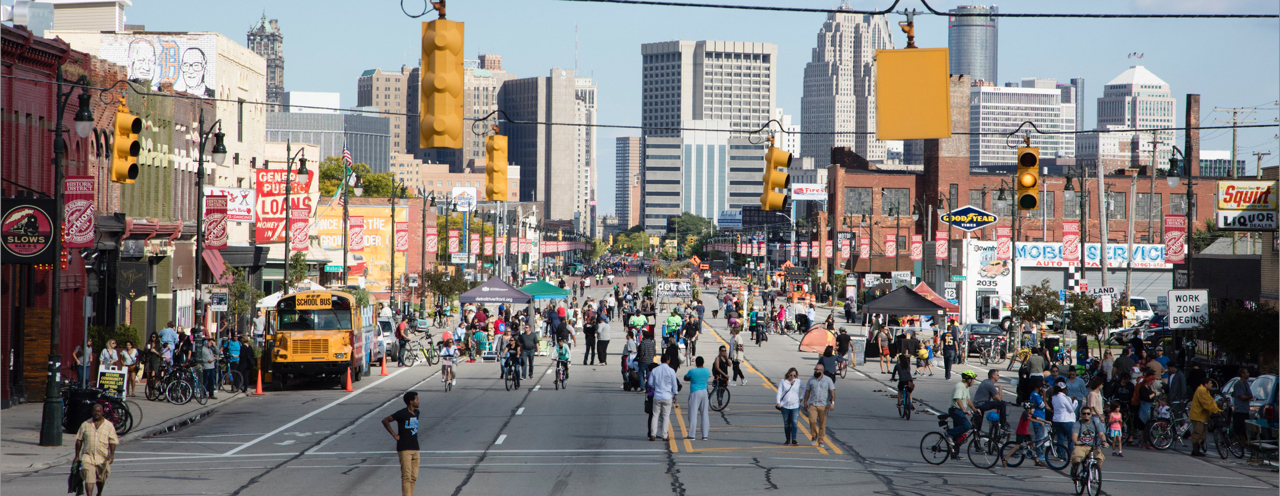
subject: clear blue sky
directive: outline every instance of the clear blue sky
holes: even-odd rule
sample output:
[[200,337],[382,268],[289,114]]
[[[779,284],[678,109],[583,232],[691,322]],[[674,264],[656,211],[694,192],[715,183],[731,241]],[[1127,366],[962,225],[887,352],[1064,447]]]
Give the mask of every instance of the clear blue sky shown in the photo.
[[[640,124],[640,45],[647,42],[708,39],[775,43],[779,48],[778,105],[798,121],[803,73],[825,15],[575,3],[549,0],[452,0],[448,6],[449,19],[466,22],[466,57],[484,53],[501,54],[506,70],[522,76],[545,76],[552,67],[578,68],[580,76],[594,77],[599,87],[599,123]],[[1280,96],[1280,24],[1275,20],[1177,20],[1031,19],[1001,18],[999,24],[1001,83],[1027,77],[1086,78],[1086,127],[1095,125],[1096,101],[1103,84],[1138,62],[1169,83],[1179,104],[1178,123],[1183,124],[1185,93],[1201,93],[1204,124],[1226,116],[1209,112],[1215,107],[1263,106],[1252,118],[1269,123],[1277,118],[1275,102]],[[421,20],[402,15],[398,0],[358,2],[279,0],[134,0],[127,21],[154,31],[218,31],[243,44],[247,30],[264,13],[279,20],[285,38],[286,90],[340,92],[344,106],[355,105],[356,79],[364,69],[416,65],[419,55]],[[1119,13],[1277,13],[1275,0],[1077,0],[1070,2],[1008,0],[997,3],[1002,12]],[[605,129],[598,134],[598,199],[603,213],[613,211],[614,137],[639,134]],[[1280,157],[1275,128],[1239,131],[1239,154],[1253,164],[1252,151],[1271,151],[1263,165],[1275,165]],[[917,16],[917,46],[946,47],[946,17]],[[835,7],[839,0],[698,0],[703,2],[820,7]],[[1230,130],[1203,132],[1203,149],[1230,149]],[[855,9],[885,8],[892,0],[850,0]],[[961,3],[956,0],[936,0],[932,6],[942,11]],[[898,8],[925,9],[917,0],[903,0]],[[404,0],[405,9],[421,11],[421,0]],[[1145,54],[1141,61],[1125,58],[1131,51]],[[906,36],[894,33],[895,45],[902,48]],[[891,24],[905,18],[893,14]]]

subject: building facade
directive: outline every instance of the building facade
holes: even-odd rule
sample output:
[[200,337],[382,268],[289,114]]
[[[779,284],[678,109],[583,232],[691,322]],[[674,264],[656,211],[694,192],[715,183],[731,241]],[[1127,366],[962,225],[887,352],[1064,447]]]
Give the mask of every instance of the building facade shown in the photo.
[[748,138],[732,137],[729,132],[733,123],[725,121],[683,121],[680,127],[706,130],[700,131],[685,131],[680,138],[645,138],[644,143],[643,191],[644,201],[642,208],[645,230],[649,232],[665,232],[667,219],[687,212],[715,221],[723,210],[738,210],[745,206],[757,204],[763,184],[764,160],[767,144],[751,142]]
[[[576,126],[560,126],[537,124],[519,124],[507,121],[500,124],[500,132],[508,137],[508,151],[509,169],[520,167],[520,201],[538,201],[545,205],[540,211],[544,219],[571,221],[578,212],[580,218],[588,215],[574,194],[564,194],[565,181],[569,178],[577,179],[578,150]],[[572,70],[553,68],[548,77],[533,77],[508,80],[501,87],[499,105],[508,118],[515,121],[569,123],[576,122],[578,109],[577,98],[577,80]]]
[[[948,41],[950,73],[954,75],[966,75],[974,82],[981,81],[996,84],[998,80],[998,18],[988,15],[998,13],[998,6],[963,5],[948,11]],[[979,14],[977,15],[955,15],[957,14]]]
[[319,113],[336,114],[341,113],[341,102],[340,93],[328,92],[310,92],[288,91],[284,95],[283,105],[280,111],[294,113]]
[[575,168],[574,203],[580,207],[577,227],[579,233],[593,231],[595,226],[596,184],[598,177],[596,154],[596,130],[594,126],[597,122],[597,86],[591,78],[575,78],[575,123],[583,125],[575,127]]
[[668,129],[644,129],[644,136],[678,137],[680,122],[692,120],[717,120],[730,122],[730,131],[740,134],[760,129],[769,120],[775,106],[777,74],[777,45],[766,43],[715,41],[669,41],[642,45],[642,123],[646,128],[659,127]]
[[615,155],[615,211],[617,225],[625,230],[639,223],[640,217],[641,192],[642,148],[643,139],[639,137],[617,137]]
[[[418,184],[422,192],[433,193],[438,200],[448,197],[452,194],[454,187],[475,187],[478,194],[483,195],[488,185],[486,173],[481,169],[468,169],[461,172],[451,172],[449,164],[419,163],[405,173],[405,185]],[[509,166],[508,179],[508,196],[507,201],[519,201],[518,188],[520,177],[518,168]]]
[[[1056,88],[1056,80],[1044,80],[1040,87],[1027,87],[1028,80],[1023,79],[1024,87],[971,86],[970,133],[1005,133],[1001,135],[972,135],[970,141],[970,163],[972,167],[985,167],[1016,164],[1016,148],[1010,148],[1006,141],[1007,133],[1011,133],[1025,122],[1032,122],[1040,131],[1059,132],[1075,132],[1075,105],[1062,102],[1062,91]],[[1067,158],[1075,156],[1075,136],[1071,134],[1035,134],[1031,145],[1040,148],[1041,157]]]
[[354,162],[367,164],[374,173],[390,172],[390,150],[391,134],[389,118],[364,115],[342,114],[311,114],[275,112],[267,114],[267,128],[265,132],[268,141],[279,143],[311,144],[319,148],[319,156],[313,159],[317,161],[330,157],[341,157],[344,143],[352,155]]
[[[1142,66],[1138,65],[1131,67],[1105,85],[1103,96],[1097,100],[1097,127],[1114,126],[1130,129],[1157,128],[1171,128],[1176,126],[1177,102],[1171,95],[1171,86]],[[1154,132],[1156,139],[1155,161],[1158,168],[1166,168],[1175,142],[1175,132],[1171,130]],[[1149,144],[1152,133],[1143,133]],[[1142,150],[1149,152],[1149,145]]]
[[875,138],[876,119],[874,50],[894,48],[890,24],[886,17],[844,13],[829,13],[817,36],[817,45],[812,51],[812,59],[805,67],[803,96],[801,100],[801,128],[807,131],[849,134],[830,134],[804,135],[801,140],[801,155],[824,162],[835,147],[848,147],[868,160],[884,161],[886,152],[885,144]]
[[[403,65],[399,72],[386,72],[379,68],[364,71],[358,79],[357,88],[357,107],[372,107],[387,113],[383,116],[389,120],[390,151],[399,152],[406,152],[409,137],[406,114],[417,113],[417,106],[409,107],[409,82],[416,70]],[[413,145],[417,145],[417,136],[413,135]],[[408,112],[411,107],[414,112]]]
[[[1232,173],[1231,154],[1231,150],[1201,150],[1199,154],[1200,160],[1200,168],[1202,175],[1212,177],[1231,177]],[[1236,164],[1236,170],[1238,173],[1238,177],[1245,177],[1245,171],[1248,164],[1246,160],[1237,158]]]
[[[259,22],[251,27],[247,34],[247,45],[249,49],[266,60],[266,95],[267,101],[278,106],[283,104],[285,91],[284,78],[283,36],[279,27],[277,18],[268,21],[265,12]],[[278,108],[272,108],[271,111],[278,111]]]

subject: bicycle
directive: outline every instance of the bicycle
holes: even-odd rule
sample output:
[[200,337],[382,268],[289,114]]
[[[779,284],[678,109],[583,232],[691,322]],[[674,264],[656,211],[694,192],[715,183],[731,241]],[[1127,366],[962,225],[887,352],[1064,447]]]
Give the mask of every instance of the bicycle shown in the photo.
[[1156,450],[1166,450],[1172,447],[1173,441],[1178,441],[1180,446],[1185,447],[1185,440],[1190,437],[1191,423],[1185,409],[1175,409],[1172,413],[1172,417],[1153,420],[1147,427],[1146,432],[1147,438]]
[[[973,438],[968,447],[968,455],[972,464],[979,468],[985,469],[990,468],[1000,461],[1002,453],[1001,449],[1008,439],[1008,431],[1002,426],[998,420],[988,420],[987,434],[983,434],[980,430],[975,428]],[[976,415],[985,415],[986,413],[979,411]]]
[[950,418],[949,414],[937,415],[938,421],[938,426],[943,428],[939,431],[933,431],[925,434],[922,438],[920,445],[921,453],[926,462],[932,465],[940,465],[952,458],[959,458],[959,448],[970,440],[971,430],[963,433],[958,441],[953,441],[951,436],[946,432]]
[[556,390],[562,389],[567,389],[566,380],[567,382],[567,371],[569,364],[567,360],[556,360],[556,375],[553,381],[555,385]]
[[[1001,459],[1006,467],[1016,468],[1021,465],[1026,458],[1037,459],[1036,452],[1038,450],[1045,454],[1045,462],[1051,469],[1061,470],[1067,467],[1070,461],[1070,453],[1066,445],[1059,443],[1052,443],[1052,436],[1047,436],[1039,440],[1032,440],[1020,442],[1012,441],[1005,443],[1001,448]],[[1048,422],[1036,419],[1030,420],[1049,426]]]
[[1100,493],[1101,487],[1101,475],[1099,462],[1096,458],[1098,447],[1094,445],[1089,451],[1071,476],[1075,485],[1075,490],[1077,495],[1086,493],[1090,496],[1096,496]]
[[843,355],[844,359],[842,360],[838,360],[837,372],[835,373],[842,379],[848,378],[847,377],[850,361],[854,358],[852,358],[851,354]]
[[412,368],[420,358],[431,366],[438,364],[440,360],[440,356],[431,333],[427,333],[421,338],[412,340],[405,346],[404,355],[404,363]]
[[1006,368],[1006,371],[1010,371],[1014,370],[1015,363],[1025,363],[1029,358],[1031,353],[1030,349],[1022,348],[1011,358]]
[[980,346],[979,352],[981,363],[985,366],[991,363],[998,363],[1004,360],[1000,355],[1000,352],[998,344],[993,338]]
[[71,417],[67,412],[71,396],[78,397],[80,401],[87,402],[91,405],[98,404],[102,405],[104,417],[113,424],[118,434],[125,434],[132,430],[135,424],[135,418],[126,401],[105,390],[90,387],[82,388],[76,383],[69,383],[62,390],[61,396],[63,411],[63,428],[74,427],[67,425]]
[[714,389],[710,393],[710,403],[709,407],[711,411],[721,412],[730,404],[731,395],[727,386],[727,380],[716,380]]
[[519,360],[515,357],[509,356],[505,359],[507,360],[504,373],[504,382],[506,390],[518,389],[520,387],[519,383],[521,374]]
[[1232,430],[1230,417],[1226,414],[1219,414],[1214,418],[1210,419],[1215,423],[1210,427],[1213,431],[1213,438],[1216,450],[1222,459],[1227,459],[1229,455],[1235,456],[1237,459],[1245,457],[1245,448]]
[[905,386],[899,388],[899,399],[897,403],[898,412],[900,417],[906,420],[910,420],[912,410],[914,409],[911,398],[911,392],[909,387]]
[[230,369],[230,362],[219,360],[214,379],[217,386],[214,390],[219,390],[229,394],[244,390],[244,386],[243,377],[241,371]]

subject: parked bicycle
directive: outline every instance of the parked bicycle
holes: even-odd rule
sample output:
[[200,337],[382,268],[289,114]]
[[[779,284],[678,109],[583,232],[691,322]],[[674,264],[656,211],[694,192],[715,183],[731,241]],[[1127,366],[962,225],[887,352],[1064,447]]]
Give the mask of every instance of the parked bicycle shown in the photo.
[[980,344],[979,352],[981,363],[985,366],[994,363],[1001,363],[1004,359],[1001,355],[1000,344],[997,340],[992,339],[981,345]]
[[[1000,459],[1006,467],[1019,467],[1027,457],[1037,461],[1037,452],[1044,454],[1046,465],[1055,470],[1061,470],[1067,467],[1070,461],[1070,451],[1066,445],[1060,443],[1052,444],[1052,436],[1047,436],[1039,440],[1030,440],[1021,442],[1011,441],[1006,443],[1002,446]],[[1049,426],[1049,422],[1038,419],[1031,419],[1032,421]]]
[[1168,450],[1176,440],[1182,448],[1186,446],[1185,440],[1190,437],[1191,427],[1191,422],[1184,407],[1174,406],[1171,410],[1171,417],[1153,420],[1146,428],[1146,438],[1157,450]]
[[[63,412],[62,418],[64,430],[74,433],[78,426],[68,426],[72,419],[68,411],[74,401],[84,402],[84,408],[90,408],[94,404],[101,404],[104,412],[104,417],[113,424],[118,434],[122,435],[131,431],[135,424],[133,409],[129,408],[127,401],[106,390],[91,387],[85,388],[80,387],[79,383],[68,383],[63,387],[61,397]],[[140,415],[141,411],[135,407]]]
[[439,363],[440,356],[431,333],[425,333],[424,337],[410,341],[406,346],[404,353],[404,362],[410,367],[416,364],[419,359],[425,361],[428,365],[433,366]]
[[1030,349],[1022,348],[1013,356],[1010,359],[1005,371],[1011,371],[1015,370],[1015,364],[1021,364],[1026,362],[1029,358],[1031,354]]
[[214,384],[216,385],[215,389],[229,394],[239,391],[245,391],[245,384],[243,380],[243,376],[240,371],[231,369],[231,364],[227,361],[219,360],[216,370]]

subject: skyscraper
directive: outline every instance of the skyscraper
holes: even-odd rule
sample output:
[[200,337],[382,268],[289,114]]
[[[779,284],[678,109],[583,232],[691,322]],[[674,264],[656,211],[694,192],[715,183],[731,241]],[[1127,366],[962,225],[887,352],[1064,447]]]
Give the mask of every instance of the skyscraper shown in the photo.
[[[1066,132],[1075,131],[1075,105],[1063,101],[1063,92],[1056,87],[1056,79],[1022,79],[1022,87],[999,87],[986,84],[971,86],[970,111],[970,133],[983,133],[970,136],[970,161],[972,167],[985,167],[1001,165],[1011,165],[1016,163],[1016,149],[1008,146],[1004,135],[990,135],[986,133],[1011,133],[1024,122],[1030,121],[1041,131]],[[1040,148],[1042,157],[1075,157],[1075,136],[1071,134],[1034,134],[1031,145]]]
[[580,207],[574,211],[582,213],[578,217],[578,232],[585,233],[595,226],[594,215],[596,180],[598,174],[596,166],[596,130],[594,126],[597,122],[597,87],[592,78],[575,78],[575,123],[584,125],[575,127],[575,142],[574,203]]
[[[1171,86],[1142,66],[1138,65],[1129,68],[1104,86],[1104,95],[1097,100],[1097,127],[1116,126],[1127,129],[1158,128],[1170,128],[1176,125],[1177,102],[1171,95]],[[1154,132],[1158,143],[1156,154],[1156,167],[1166,167],[1175,136],[1174,130]],[[1150,162],[1150,145],[1144,142],[1141,157],[1142,164]],[[1149,140],[1152,133],[1141,133],[1144,140]]]
[[[812,60],[805,66],[804,91],[801,102],[801,129],[806,132],[844,132],[849,134],[802,135],[801,154],[823,164],[829,163],[832,147],[848,147],[867,160],[884,161],[886,153],[885,143],[875,139],[876,116],[874,55],[876,49],[894,49],[890,25],[886,17],[844,13],[830,13],[818,34],[816,47],[812,51]],[[840,9],[850,9],[845,3]]]
[[[520,201],[540,201],[545,206],[538,212],[547,220],[573,220],[576,212],[580,218],[590,215],[582,202],[578,201],[577,188],[567,191],[564,187],[578,181],[578,161],[577,126],[533,124],[517,124],[509,121],[500,123],[500,132],[508,137],[508,162],[521,170]],[[578,82],[573,70],[553,68],[548,77],[532,77],[508,80],[502,84],[499,95],[499,108],[505,112],[507,118],[515,121],[567,123],[577,122],[578,116],[577,91]]]
[[642,124],[646,127],[660,127],[673,128],[661,130],[645,129],[644,136],[680,136],[679,126],[683,120],[723,120],[729,122],[731,131],[736,135],[760,129],[769,119],[775,105],[777,64],[777,45],[766,43],[715,41],[669,41],[642,45]]
[[975,82],[980,81],[996,84],[998,75],[998,29],[996,17],[984,15],[972,16],[963,16],[954,14],[991,14],[999,12],[995,4],[990,7],[975,5],[963,5],[948,11],[948,40],[950,74],[967,75]]
[[411,73],[416,70],[403,65],[398,72],[385,72],[379,68],[364,71],[358,79],[357,107],[373,107],[388,114],[383,116],[390,118],[391,153],[402,153],[406,152],[406,142],[411,141],[416,145],[418,140],[416,135],[409,135],[406,116],[411,108],[416,110],[416,106],[410,107],[408,104]]
[[616,137],[615,173],[615,209],[619,227],[624,230],[640,223],[641,177],[642,137]]
[[[265,12],[259,22],[251,27],[247,34],[247,44],[249,49],[265,59],[267,64],[266,83],[266,97],[267,101],[278,106],[283,104],[284,98],[284,73],[283,36],[278,25],[278,19],[267,20]],[[270,109],[272,111],[281,111],[278,107]]]

